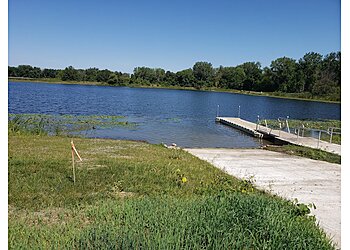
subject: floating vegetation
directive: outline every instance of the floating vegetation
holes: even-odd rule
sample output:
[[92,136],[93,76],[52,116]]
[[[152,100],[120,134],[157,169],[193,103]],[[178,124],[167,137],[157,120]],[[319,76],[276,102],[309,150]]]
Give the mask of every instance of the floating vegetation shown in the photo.
[[9,114],[9,120],[8,124],[9,132],[16,133],[45,134],[59,135],[79,132],[84,131],[88,131],[96,129],[102,129],[118,127],[132,127],[136,126],[136,123],[128,122],[124,116],[98,115],[61,115],[39,114]]

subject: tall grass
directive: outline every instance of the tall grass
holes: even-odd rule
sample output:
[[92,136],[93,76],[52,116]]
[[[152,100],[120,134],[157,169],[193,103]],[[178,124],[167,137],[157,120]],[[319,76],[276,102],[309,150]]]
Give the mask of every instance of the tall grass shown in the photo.
[[28,134],[43,135],[47,135],[47,131],[45,129],[45,123],[49,123],[42,118],[40,118],[34,123],[33,123],[31,118],[23,119],[20,115],[16,115],[11,117],[8,121],[8,132],[11,134]]
[[307,249],[333,249],[332,244],[319,229],[315,227],[313,219],[299,214],[297,208],[286,201],[257,194],[246,195],[238,193],[227,194],[223,192],[216,195],[185,198],[165,196],[134,198],[105,202],[87,207],[77,207],[71,218],[70,210],[54,223],[48,223],[43,220],[39,221],[38,215],[22,220],[18,220],[10,225],[10,234],[9,243],[11,249],[19,248],[23,246],[27,248],[40,248],[46,245],[55,248],[94,249]]
[[78,134],[84,131],[87,132],[96,129],[100,129],[118,127],[135,127],[136,123],[129,122],[122,116],[100,115],[61,115],[39,114],[9,114],[8,125],[9,133],[22,134],[34,134],[67,135]]

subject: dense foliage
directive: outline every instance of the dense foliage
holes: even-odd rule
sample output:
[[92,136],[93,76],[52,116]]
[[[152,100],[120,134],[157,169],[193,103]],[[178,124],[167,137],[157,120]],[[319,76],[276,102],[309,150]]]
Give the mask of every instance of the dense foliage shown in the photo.
[[134,69],[133,74],[124,73],[116,71],[114,72],[107,69],[101,70],[97,68],[81,69],[76,69],[71,66],[67,67],[63,70],[53,69],[42,69],[28,65],[20,65],[17,67],[8,67],[9,77],[44,78],[55,78],[64,81],[79,81],[100,82],[118,86],[137,85],[149,86],[153,85],[162,86],[169,86],[192,87],[199,89],[204,88],[217,88],[264,92],[297,93],[303,93],[308,96],[326,97],[331,100],[340,100],[341,76],[341,52],[333,52],[324,56],[318,53],[312,52],[306,54],[297,61],[291,58],[285,57],[278,58],[270,63],[270,67],[266,67],[262,68],[260,62],[246,62],[240,65],[235,66],[214,68],[210,62],[196,62],[192,68],[182,70],[175,73],[160,68],[138,67]]

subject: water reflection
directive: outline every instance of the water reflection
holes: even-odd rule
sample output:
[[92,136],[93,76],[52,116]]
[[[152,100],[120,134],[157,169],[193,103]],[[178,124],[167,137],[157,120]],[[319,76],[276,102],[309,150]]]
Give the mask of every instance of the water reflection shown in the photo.
[[85,133],[91,137],[101,137],[119,139],[143,140],[153,143],[175,143],[183,147],[260,147],[259,140],[229,127],[214,122],[217,110],[217,105],[220,105],[220,116],[237,116],[239,104],[241,108],[241,118],[255,122],[258,114],[264,118],[275,118],[289,116],[294,119],[340,119],[340,105],[336,104],[291,100],[226,93],[157,89],[147,89],[120,87],[52,84],[9,82],[9,113],[77,114],[82,115],[119,115],[126,116],[128,120],[139,124],[136,129],[125,128],[103,129]]

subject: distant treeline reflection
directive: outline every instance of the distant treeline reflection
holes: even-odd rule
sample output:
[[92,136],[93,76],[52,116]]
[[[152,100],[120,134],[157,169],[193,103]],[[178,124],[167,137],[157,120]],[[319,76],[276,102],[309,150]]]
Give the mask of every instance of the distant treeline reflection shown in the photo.
[[212,64],[208,62],[196,62],[192,68],[186,69],[176,72],[166,71],[160,68],[136,67],[132,74],[125,73],[117,71],[111,71],[107,69],[101,70],[97,68],[77,69],[71,66],[65,68],[64,70],[33,67],[29,65],[20,65],[17,67],[8,66],[8,71],[9,77],[22,77],[42,79],[55,79],[63,81],[80,81],[105,83],[118,86],[139,86],[190,87],[198,89],[208,88],[229,89],[248,91],[290,93],[297,93],[299,97],[312,98],[317,97],[324,99],[336,101],[340,101],[341,71],[341,52],[333,52],[324,56],[318,53],[311,52],[306,54],[298,60],[286,57],[278,58],[270,63],[270,67],[266,67],[262,68],[260,62],[248,62],[235,66],[213,68]]

